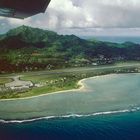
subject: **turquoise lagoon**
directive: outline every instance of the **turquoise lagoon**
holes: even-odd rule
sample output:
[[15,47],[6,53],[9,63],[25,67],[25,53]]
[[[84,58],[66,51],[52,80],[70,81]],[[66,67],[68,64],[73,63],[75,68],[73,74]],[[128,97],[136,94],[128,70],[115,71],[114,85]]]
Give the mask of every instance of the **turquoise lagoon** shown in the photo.
[[114,74],[90,78],[82,81],[85,87],[80,90],[67,91],[56,94],[45,95],[31,98],[27,99],[23,99],[4,101],[0,101],[0,138],[3,140],[8,140],[12,139],[17,140],[25,139],[46,140],[96,140],[139,140],[140,136],[139,131],[140,133],[140,74],[134,74]]

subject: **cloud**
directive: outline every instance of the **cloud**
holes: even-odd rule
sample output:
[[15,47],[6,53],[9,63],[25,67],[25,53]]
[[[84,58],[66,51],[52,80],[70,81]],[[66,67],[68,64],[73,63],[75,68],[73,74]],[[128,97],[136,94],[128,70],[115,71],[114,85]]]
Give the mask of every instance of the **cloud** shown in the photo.
[[[0,18],[0,27],[2,27],[6,26],[6,29],[22,25],[27,25],[31,26],[36,27],[53,30],[57,31],[61,33],[66,33],[63,31],[67,31],[71,32],[80,34],[80,30],[82,33],[84,30],[86,34],[87,33],[93,31],[95,33],[99,32],[108,31],[113,28],[113,30],[116,28],[121,29],[125,31],[130,28],[140,28],[140,20],[139,16],[140,10],[140,1],[138,0],[126,0],[128,1],[122,0],[52,0],[45,14],[41,14],[28,18],[24,20],[12,19],[4,18]],[[5,30],[0,28],[0,32],[2,32]]]

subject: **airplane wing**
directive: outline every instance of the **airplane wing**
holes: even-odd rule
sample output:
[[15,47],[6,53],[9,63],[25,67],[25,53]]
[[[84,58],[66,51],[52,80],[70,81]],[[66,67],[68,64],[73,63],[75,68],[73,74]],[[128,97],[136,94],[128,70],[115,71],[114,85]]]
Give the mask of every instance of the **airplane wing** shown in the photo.
[[0,0],[0,16],[3,16],[10,17],[23,19],[34,15],[40,13],[44,13],[46,9],[50,2],[50,0]]

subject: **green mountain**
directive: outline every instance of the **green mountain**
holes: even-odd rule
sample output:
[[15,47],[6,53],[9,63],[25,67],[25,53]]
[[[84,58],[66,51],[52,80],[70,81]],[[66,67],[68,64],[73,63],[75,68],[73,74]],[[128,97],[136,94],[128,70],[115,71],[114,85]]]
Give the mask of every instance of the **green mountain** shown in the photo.
[[19,36],[23,41],[31,43],[44,42],[52,41],[59,36],[54,32],[50,31],[45,31],[41,29],[29,27],[27,26],[20,26],[20,27],[13,29],[6,33],[6,37],[8,38],[9,37],[15,36]]
[[115,61],[126,60],[140,60],[140,45],[128,42],[121,44],[91,40],[85,40],[78,37],[74,35],[59,35],[55,32],[30,27],[26,26],[21,26],[11,30],[5,34],[0,36],[0,72],[8,72],[25,71],[36,70],[47,69],[51,69],[67,67],[85,66],[95,64],[95,63],[99,65],[102,64],[114,63]]

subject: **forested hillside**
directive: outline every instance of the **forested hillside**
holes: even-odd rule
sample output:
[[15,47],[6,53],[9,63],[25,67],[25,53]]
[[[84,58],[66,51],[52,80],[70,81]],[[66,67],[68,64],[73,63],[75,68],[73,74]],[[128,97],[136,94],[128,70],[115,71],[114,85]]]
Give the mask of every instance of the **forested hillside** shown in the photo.
[[0,36],[0,73],[14,72],[29,71],[37,70],[52,69],[70,67],[86,66],[106,64],[114,63],[114,62],[122,60],[140,60],[140,45],[128,42],[121,44],[91,40],[85,40],[78,37],[74,35],[59,35],[54,32],[26,26],[22,26],[11,30],[5,34]]

